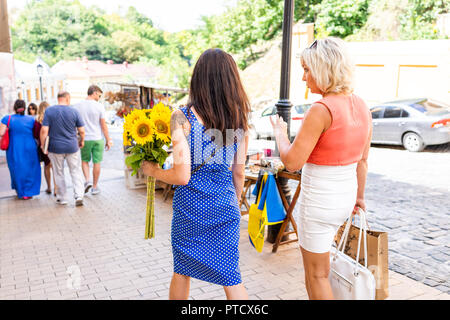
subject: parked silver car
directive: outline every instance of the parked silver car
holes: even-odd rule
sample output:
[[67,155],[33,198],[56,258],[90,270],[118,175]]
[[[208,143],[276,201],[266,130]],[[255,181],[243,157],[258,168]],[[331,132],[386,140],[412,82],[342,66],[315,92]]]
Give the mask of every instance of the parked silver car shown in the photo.
[[373,132],[372,143],[403,145],[408,151],[417,152],[422,150],[428,145],[444,144],[450,142],[450,107],[444,103],[434,101],[424,98],[422,99],[417,99],[388,102],[370,108],[372,116],[373,128]]
[[[253,125],[255,130],[257,139],[262,138],[273,137],[273,131],[272,126],[270,122],[270,116],[277,114],[277,109],[274,105],[266,108],[261,111],[257,111],[252,114],[251,124]],[[309,108],[311,104],[304,104],[302,105],[296,105],[291,108],[291,124],[290,133],[291,137],[295,137],[303,121],[306,112]]]

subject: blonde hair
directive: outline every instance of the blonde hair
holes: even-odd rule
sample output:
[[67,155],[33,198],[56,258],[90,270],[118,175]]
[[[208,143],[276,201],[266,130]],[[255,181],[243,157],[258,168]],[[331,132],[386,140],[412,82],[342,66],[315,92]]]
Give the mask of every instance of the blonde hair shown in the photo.
[[344,41],[337,38],[330,37],[322,40],[318,40],[302,52],[300,56],[303,63],[308,67],[317,86],[322,92],[322,94],[333,93],[349,93],[353,92],[353,84],[354,64],[348,52]]
[[44,116],[45,111],[46,109],[49,105],[50,104],[45,101],[44,101],[39,104],[37,115],[37,121],[40,123],[42,123]]

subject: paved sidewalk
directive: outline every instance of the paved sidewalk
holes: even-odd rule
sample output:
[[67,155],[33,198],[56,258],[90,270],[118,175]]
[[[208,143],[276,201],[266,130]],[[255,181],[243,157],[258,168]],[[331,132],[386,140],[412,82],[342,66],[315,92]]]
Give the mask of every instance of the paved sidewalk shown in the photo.
[[[0,199],[0,299],[167,299],[173,265],[170,245],[171,201],[163,202],[161,191],[156,191],[156,238],[149,240],[144,240],[145,208],[145,190],[128,190],[122,177],[112,175],[101,183],[102,192],[97,196],[87,195],[84,207],[75,207],[72,200],[67,207],[54,204],[54,197],[44,194],[30,201],[18,200],[14,197]],[[244,283],[251,299],[307,299],[300,252],[295,244],[281,246],[276,254],[271,253],[271,247],[267,242],[262,253],[257,253],[249,244],[247,232],[247,216],[241,220],[240,264]],[[390,272],[390,299],[450,299],[447,294],[394,272]],[[191,283],[190,299],[226,299],[222,287],[193,279]]]

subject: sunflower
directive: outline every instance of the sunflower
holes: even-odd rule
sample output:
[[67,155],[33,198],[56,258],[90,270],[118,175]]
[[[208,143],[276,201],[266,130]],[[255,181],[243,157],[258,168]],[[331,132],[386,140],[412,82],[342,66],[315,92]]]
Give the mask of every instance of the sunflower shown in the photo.
[[148,142],[151,142],[153,139],[153,132],[154,134],[153,123],[148,118],[144,117],[140,117],[135,120],[132,128],[130,132],[130,134],[137,144],[139,144],[143,145]]
[[131,141],[129,137],[129,132],[125,130],[123,132],[123,145],[126,146],[132,146]]
[[160,139],[166,143],[170,143],[171,139],[170,132],[170,126],[171,112],[169,108],[161,104],[157,104],[153,109],[152,114],[151,112],[150,118],[154,126],[156,138]]
[[167,111],[171,112],[170,111],[169,107],[166,106],[162,103],[160,102],[158,103],[151,109],[153,113],[166,113]]
[[152,109],[145,109],[141,110],[146,117],[149,118],[150,118],[151,112],[152,114]]
[[142,110],[136,109],[134,109],[134,110],[125,116],[125,121],[123,127],[124,127],[124,131],[128,131],[129,132],[131,131],[135,121],[142,115]]

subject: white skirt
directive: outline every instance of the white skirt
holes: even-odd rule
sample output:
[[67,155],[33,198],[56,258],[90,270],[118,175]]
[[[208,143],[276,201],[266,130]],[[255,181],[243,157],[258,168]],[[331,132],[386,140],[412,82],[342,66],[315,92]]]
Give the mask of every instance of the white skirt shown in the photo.
[[302,169],[301,190],[299,199],[293,211],[293,215],[298,227],[298,231],[299,245],[306,250],[315,253],[324,253],[330,251],[336,233],[338,229],[350,215],[356,202],[357,192],[357,178],[356,171],[357,163],[344,166],[325,166],[306,163]]

